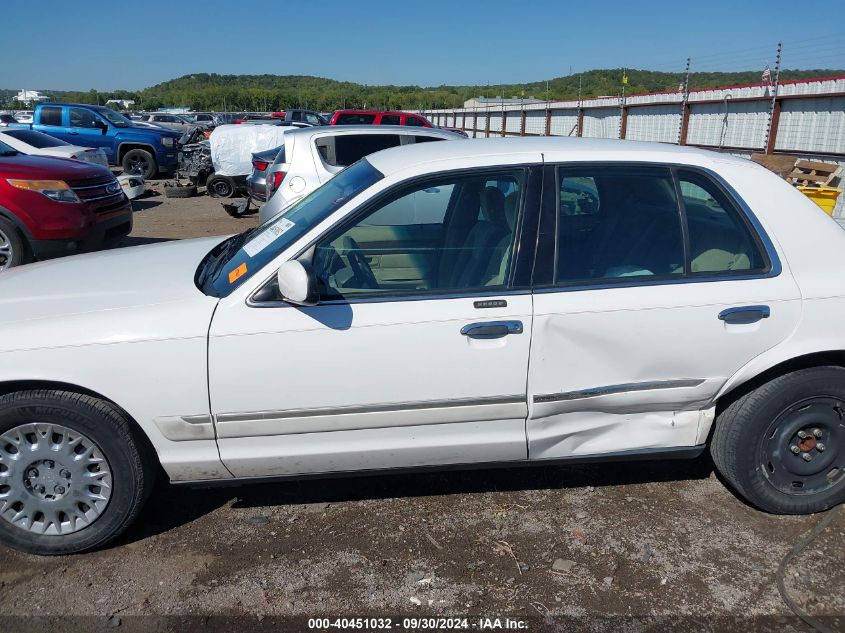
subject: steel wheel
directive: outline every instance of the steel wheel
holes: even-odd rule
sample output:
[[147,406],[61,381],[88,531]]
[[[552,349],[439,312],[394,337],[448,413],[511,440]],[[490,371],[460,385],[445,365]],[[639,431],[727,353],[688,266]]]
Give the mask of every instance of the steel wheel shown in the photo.
[[79,531],[94,522],[106,508],[112,495],[112,476],[110,467],[102,451],[91,439],[72,429],[56,424],[31,423],[17,426],[0,435],[0,518],[21,529],[41,535],[64,535]]
[[770,424],[760,448],[760,458],[764,474],[771,485],[781,492],[793,495],[807,495],[825,492],[839,483],[845,474],[845,404],[836,398],[816,397],[803,400],[788,407]]
[[14,258],[15,253],[14,250],[13,245],[10,239],[0,226],[0,270],[4,270],[10,266]]

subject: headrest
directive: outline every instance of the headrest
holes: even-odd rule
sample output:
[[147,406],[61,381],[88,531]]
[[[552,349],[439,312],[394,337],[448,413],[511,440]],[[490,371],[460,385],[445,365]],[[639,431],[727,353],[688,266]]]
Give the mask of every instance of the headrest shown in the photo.
[[491,186],[487,186],[482,190],[480,198],[480,205],[482,218],[487,221],[497,224],[503,225],[506,223],[505,214],[505,196],[498,188]]

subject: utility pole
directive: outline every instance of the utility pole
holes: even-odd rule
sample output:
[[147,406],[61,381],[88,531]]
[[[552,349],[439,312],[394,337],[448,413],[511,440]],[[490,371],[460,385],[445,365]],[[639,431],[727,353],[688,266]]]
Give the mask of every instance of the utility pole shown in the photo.
[[626,116],[625,99],[625,89],[628,81],[625,67],[622,70],[622,87],[620,101],[620,115],[617,138],[623,139],[625,135]]
[[582,75],[583,74],[579,73],[578,101],[577,111],[576,136],[581,137],[583,133],[582,127],[583,121],[582,96]]
[[681,115],[680,119],[678,137],[678,144],[686,144],[686,129],[688,124],[689,114],[688,108],[689,86],[689,79],[691,63],[691,59],[688,57],[686,61],[684,80],[682,88]]
[[765,153],[769,154],[773,152],[776,138],[777,127],[779,123],[780,109],[780,104],[777,99],[779,84],[779,75],[781,63],[783,47],[782,42],[778,42],[774,78],[774,82],[772,86],[772,96],[766,134]]

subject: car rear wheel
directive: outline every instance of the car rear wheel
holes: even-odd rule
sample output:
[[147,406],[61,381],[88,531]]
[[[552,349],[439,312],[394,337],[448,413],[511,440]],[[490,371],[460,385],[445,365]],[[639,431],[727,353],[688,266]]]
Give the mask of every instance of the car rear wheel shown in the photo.
[[0,542],[19,550],[42,555],[70,554],[101,547],[124,531],[138,514],[151,489],[155,472],[152,455],[137,438],[123,412],[110,403],[85,395],[62,391],[32,390],[0,396]]
[[150,152],[140,149],[132,149],[127,151],[122,160],[122,169],[125,174],[141,175],[146,179],[151,179],[157,174],[157,165],[154,157]]
[[0,271],[26,263],[31,260],[29,251],[26,247],[26,243],[13,223],[4,218],[0,217]]
[[711,445],[711,454],[720,474],[749,502],[765,511],[784,514],[803,514],[823,511],[845,501],[845,369],[838,367],[815,367],[789,373],[762,385],[732,403],[718,416]]

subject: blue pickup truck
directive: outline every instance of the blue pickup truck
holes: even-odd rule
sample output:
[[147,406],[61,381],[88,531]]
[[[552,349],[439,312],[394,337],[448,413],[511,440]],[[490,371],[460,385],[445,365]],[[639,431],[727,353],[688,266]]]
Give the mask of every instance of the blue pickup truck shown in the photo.
[[110,164],[121,166],[124,172],[151,178],[159,172],[170,173],[178,167],[178,140],[183,133],[170,129],[141,126],[122,115],[106,107],[80,104],[38,103],[35,108],[32,124],[10,124],[10,127],[27,127],[50,135],[75,145],[100,148],[105,152]]

